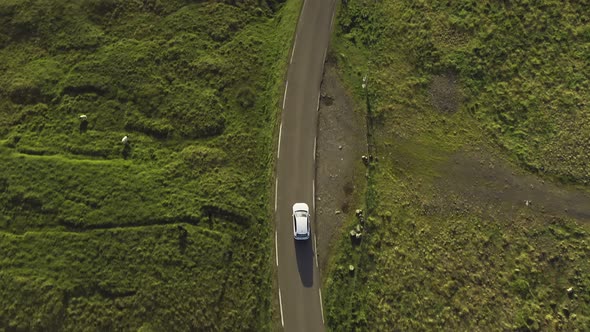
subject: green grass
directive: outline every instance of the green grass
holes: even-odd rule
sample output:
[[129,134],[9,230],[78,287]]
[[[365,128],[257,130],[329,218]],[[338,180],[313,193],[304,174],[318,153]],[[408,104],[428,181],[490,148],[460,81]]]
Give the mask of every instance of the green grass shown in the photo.
[[[272,325],[272,272],[270,263],[271,242],[268,204],[273,163],[272,148],[282,82],[300,1],[227,2],[88,0],[78,1],[36,0],[0,2],[0,182],[1,283],[0,330],[269,330]],[[120,142],[125,134],[131,139],[128,147]],[[88,123],[79,121],[80,114],[87,115]]]
[[229,255],[240,246],[233,243],[231,235],[185,224],[173,225],[135,228],[118,228],[85,232],[28,232],[23,235],[2,234],[2,250],[4,258],[2,262],[1,280],[3,293],[0,309],[3,325],[18,329],[60,329],[73,330],[86,326],[94,326],[99,329],[120,330],[137,329],[144,321],[159,330],[172,329],[186,330],[198,326],[205,330],[224,326],[220,302],[227,301],[223,288],[235,283],[231,275],[239,273],[239,264]]
[[[480,168],[486,158],[509,159],[513,174],[525,171],[541,175],[544,179],[572,183],[587,191],[588,171],[588,105],[584,98],[589,89],[588,68],[588,7],[581,4],[546,1],[511,3],[484,1],[450,2],[438,1],[350,1],[339,9],[332,55],[357,101],[367,103],[371,151],[379,159],[369,166],[365,206],[369,218],[360,244],[355,244],[344,234],[326,281],[326,322],[333,331],[496,330],[585,330],[590,323],[590,266],[588,260],[589,225],[571,218],[537,212],[507,200],[509,208],[483,196],[457,193],[446,185],[454,181],[473,186],[467,173],[451,174],[459,156],[471,156]],[[366,92],[360,87],[365,74],[369,80]]]

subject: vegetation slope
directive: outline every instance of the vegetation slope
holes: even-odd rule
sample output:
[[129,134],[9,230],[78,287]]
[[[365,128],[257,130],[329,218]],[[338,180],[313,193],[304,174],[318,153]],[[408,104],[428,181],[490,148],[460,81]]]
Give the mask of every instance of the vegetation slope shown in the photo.
[[[563,190],[576,190],[578,199],[588,192],[590,113],[587,97],[589,91],[590,13],[587,3],[548,0],[530,1],[379,1],[345,0],[339,10],[331,59],[336,62],[360,106],[368,111],[370,151],[376,157],[369,163],[364,225],[361,240],[343,240],[326,281],[327,324],[333,331],[506,330],[586,330],[590,324],[589,218],[587,212],[576,215],[541,210],[525,196],[509,197],[510,181],[536,175],[540,185],[546,181]],[[457,185],[473,191],[454,190]],[[351,228],[359,222],[353,217]],[[577,185],[577,190],[562,183]],[[366,88],[361,87],[366,76]]]
[[[271,148],[281,82],[300,2],[263,1],[117,0],[6,0],[0,2],[0,262],[0,330],[46,331],[51,330],[263,330],[271,328],[271,303],[270,236],[267,205],[272,162]],[[121,143],[123,136],[129,136],[129,145]]]

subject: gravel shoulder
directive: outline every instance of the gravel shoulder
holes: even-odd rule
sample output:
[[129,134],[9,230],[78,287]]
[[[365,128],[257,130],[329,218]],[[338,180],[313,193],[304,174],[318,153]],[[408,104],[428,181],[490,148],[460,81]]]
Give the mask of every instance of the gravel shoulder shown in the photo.
[[364,178],[358,178],[364,175],[364,166],[360,157],[367,152],[366,126],[364,110],[356,106],[339,77],[337,67],[332,63],[328,61],[325,66],[324,74],[321,88],[316,157],[316,220],[315,224],[320,270],[327,271],[331,250],[342,234],[342,229],[348,217],[353,216],[364,190]]

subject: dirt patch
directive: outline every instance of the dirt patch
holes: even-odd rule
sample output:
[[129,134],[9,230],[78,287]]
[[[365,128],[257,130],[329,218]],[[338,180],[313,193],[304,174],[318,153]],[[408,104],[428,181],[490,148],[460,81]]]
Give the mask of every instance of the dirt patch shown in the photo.
[[480,149],[479,151],[461,152],[454,154],[441,171],[442,178],[437,181],[438,190],[445,192],[447,197],[452,196],[462,203],[462,208],[486,218],[512,220],[519,212],[529,212],[544,217],[554,217],[572,218],[584,222],[590,222],[590,193],[573,187],[554,183],[519,169],[506,160],[488,151]]
[[366,154],[367,148],[365,118],[361,111],[355,111],[354,104],[339,78],[334,64],[327,62],[322,83],[318,125],[316,172],[316,234],[320,269],[326,271],[331,247],[342,233],[341,229],[348,215],[353,214],[356,208],[353,200],[357,192],[355,175],[355,169],[362,167],[361,155]]
[[458,87],[458,79],[456,73],[452,72],[448,72],[443,75],[435,76],[433,78],[430,85],[429,90],[431,102],[435,109],[443,113],[453,113],[458,110],[462,97]]

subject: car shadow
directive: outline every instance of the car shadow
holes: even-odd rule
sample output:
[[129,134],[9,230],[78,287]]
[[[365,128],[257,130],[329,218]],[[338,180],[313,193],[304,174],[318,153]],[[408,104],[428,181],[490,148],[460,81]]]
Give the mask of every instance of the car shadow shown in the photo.
[[309,240],[303,241],[294,240],[295,249],[298,269],[301,281],[304,287],[313,287],[313,272],[314,256],[312,244],[312,239],[310,238]]

